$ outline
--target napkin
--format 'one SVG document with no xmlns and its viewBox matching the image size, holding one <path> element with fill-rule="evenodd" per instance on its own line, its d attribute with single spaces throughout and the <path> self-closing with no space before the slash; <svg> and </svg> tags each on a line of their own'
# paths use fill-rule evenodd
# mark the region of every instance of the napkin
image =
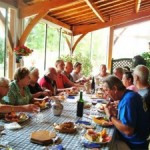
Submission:
<svg viewBox="0 0 150 150">
<path fill-rule="evenodd" d="M 5 124 L 4 127 L 6 129 L 11 129 L 9 130 L 14 129 L 20 129 L 22 127 L 16 122 L 11 122 L 13 123 Z"/>
<path fill-rule="evenodd" d="M 97 143 L 93 143 L 83 142 L 83 146 L 87 148 L 100 148 L 101 146 L 101 145 Z"/>
<path fill-rule="evenodd" d="M 75 99 L 75 97 L 73 96 L 68 96 L 69 99 Z"/>
<path fill-rule="evenodd" d="M 80 124 L 91 125 L 91 123 L 87 121 L 78 120 L 77 122 L 76 120 L 76 124 Z"/>
<path fill-rule="evenodd" d="M 57 145 L 51 148 L 53 149 L 50 150 L 63 150 L 64 149 L 62 145 L 60 144 L 58 145 Z"/>
</svg>

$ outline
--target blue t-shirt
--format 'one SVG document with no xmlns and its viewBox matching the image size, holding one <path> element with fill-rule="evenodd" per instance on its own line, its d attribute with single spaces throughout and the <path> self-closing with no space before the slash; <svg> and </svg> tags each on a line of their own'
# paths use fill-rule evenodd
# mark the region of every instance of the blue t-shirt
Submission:
<svg viewBox="0 0 150 150">
<path fill-rule="evenodd" d="M 143 106 L 143 102 L 141 97 L 139 94 L 129 90 L 127 90 L 120 101 L 118 107 L 118 115 L 119 119 L 123 124 L 131 127 L 135 129 L 134 132 L 135 133 L 131 136 L 128 136 L 122 133 L 121 134 L 125 141 L 127 141 L 129 144 L 138 145 L 142 144 L 147 143 L 146 139 L 147 139 L 150 133 L 150 114 L 147 110 L 147 112 L 144 111 Z"/>
</svg>

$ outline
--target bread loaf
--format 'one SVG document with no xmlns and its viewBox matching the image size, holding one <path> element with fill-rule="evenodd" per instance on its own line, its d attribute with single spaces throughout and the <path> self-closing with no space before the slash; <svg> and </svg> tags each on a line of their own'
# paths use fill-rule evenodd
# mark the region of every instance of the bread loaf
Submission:
<svg viewBox="0 0 150 150">
<path fill-rule="evenodd" d="M 31 134 L 31 142 L 43 145 L 47 145 L 53 143 L 53 138 L 57 137 L 56 136 L 56 133 L 50 131 L 44 130 L 39 130 L 41 131 L 36 131 Z"/>
</svg>

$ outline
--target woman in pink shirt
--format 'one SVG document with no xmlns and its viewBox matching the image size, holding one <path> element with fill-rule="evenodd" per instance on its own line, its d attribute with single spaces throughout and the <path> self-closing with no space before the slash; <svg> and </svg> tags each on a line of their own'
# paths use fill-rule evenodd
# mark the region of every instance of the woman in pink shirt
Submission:
<svg viewBox="0 0 150 150">
<path fill-rule="evenodd" d="M 127 89 L 132 90 L 136 92 L 137 92 L 137 89 L 133 83 L 133 79 L 132 72 L 128 71 L 123 73 L 122 81 L 124 85 L 126 88 Z"/>
</svg>

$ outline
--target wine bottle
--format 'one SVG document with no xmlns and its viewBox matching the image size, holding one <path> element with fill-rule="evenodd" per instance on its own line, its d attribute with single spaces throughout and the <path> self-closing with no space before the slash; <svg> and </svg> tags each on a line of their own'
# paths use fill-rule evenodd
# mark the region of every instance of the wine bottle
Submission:
<svg viewBox="0 0 150 150">
<path fill-rule="evenodd" d="M 84 101 L 82 97 L 83 92 L 81 90 L 80 93 L 80 97 L 78 102 L 77 103 L 77 115 L 78 117 L 82 117 L 83 115 L 83 113 Z"/>
<path fill-rule="evenodd" d="M 91 86 L 92 95 L 93 94 L 95 93 L 95 81 L 93 76 Z"/>
</svg>

